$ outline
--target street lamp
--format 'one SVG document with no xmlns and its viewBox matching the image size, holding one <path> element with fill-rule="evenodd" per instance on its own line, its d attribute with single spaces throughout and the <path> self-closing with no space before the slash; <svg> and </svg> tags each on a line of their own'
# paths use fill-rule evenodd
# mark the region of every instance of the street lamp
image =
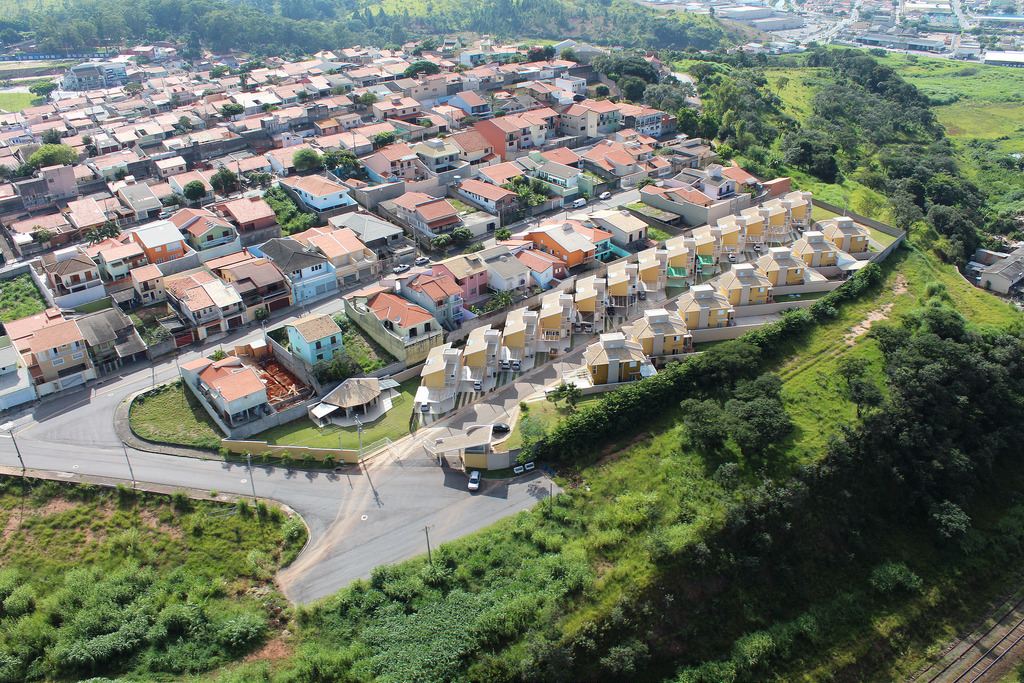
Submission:
<svg viewBox="0 0 1024 683">
<path fill-rule="evenodd" d="M 137 484 L 127 451 L 126 444 L 122 441 L 122 446 L 123 450 L 132 480 L 133 484 L 133 491 L 137 486 Z"/>
<path fill-rule="evenodd" d="M 16 452 L 17 457 L 21 465 L 22 473 L 23 478 L 26 473 L 26 467 L 16 441 L 15 434 L 12 426 L 3 436 L 11 438 Z"/>
<path fill-rule="evenodd" d="M 357 426 L 358 439 L 359 449 L 359 461 L 361 462 L 363 449 L 362 444 L 362 436 L 363 426 L 358 416 L 354 416 Z"/>
</svg>

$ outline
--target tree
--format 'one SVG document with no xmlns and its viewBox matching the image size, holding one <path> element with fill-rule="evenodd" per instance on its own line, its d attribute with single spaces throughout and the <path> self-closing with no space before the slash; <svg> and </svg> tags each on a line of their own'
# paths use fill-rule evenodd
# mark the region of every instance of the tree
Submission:
<svg viewBox="0 0 1024 683">
<path fill-rule="evenodd" d="M 657 183 L 654 179 L 648 176 L 646 176 L 638 181 L 635 186 L 638 190 L 648 186 Z"/>
<path fill-rule="evenodd" d="M 507 228 L 499 228 L 495 233 L 495 239 L 499 241 L 509 240 L 512 236 L 512 231 Z"/>
<path fill-rule="evenodd" d="M 632 101 L 637 102 L 643 99 L 645 89 L 647 88 L 647 83 L 641 78 L 633 76 L 625 76 L 617 83 L 626 98 Z"/>
<path fill-rule="evenodd" d="M 141 83 L 130 82 L 125 85 L 123 89 L 127 94 L 131 95 L 135 95 L 141 93 L 144 89 Z"/>
<path fill-rule="evenodd" d="M 226 168 L 222 168 L 211 177 L 210 183 L 214 191 L 223 195 L 227 195 L 238 187 L 238 177 L 236 173 Z"/>
<path fill-rule="evenodd" d="M 339 168 L 348 173 L 352 173 L 358 170 L 360 166 L 358 159 L 351 151 L 345 150 L 333 150 L 327 152 L 324 156 L 324 166 L 329 170 L 333 170 Z"/>
<path fill-rule="evenodd" d="M 78 160 L 78 154 L 72 147 L 62 144 L 44 144 L 34 153 L 29 158 L 27 163 L 34 169 L 57 165 L 72 165 Z"/>
<path fill-rule="evenodd" d="M 374 136 L 373 143 L 374 141 L 374 146 L 378 148 L 387 146 L 395 142 L 396 136 L 394 132 L 390 131 L 382 131 Z"/>
<path fill-rule="evenodd" d="M 194 203 L 199 201 L 205 197 L 207 193 L 205 185 L 200 180 L 195 180 L 186 184 L 183 189 L 183 195 L 189 202 Z"/>
<path fill-rule="evenodd" d="M 42 140 L 44 144 L 60 144 L 62 137 L 61 131 L 57 129 L 52 128 L 45 131 L 42 136 Z"/>
<path fill-rule="evenodd" d="M 461 227 L 455 228 L 451 234 L 453 240 L 457 242 L 467 242 L 473 239 L 473 233 L 469 228 L 462 226 Z"/>
<path fill-rule="evenodd" d="M 48 97 L 52 92 L 58 88 L 57 84 L 50 81 L 45 81 L 33 85 L 29 87 L 29 92 L 43 98 Z"/>
<path fill-rule="evenodd" d="M 505 290 L 497 290 L 492 296 L 490 302 L 492 310 L 508 308 L 515 304 L 515 297 L 512 292 Z"/>
<path fill-rule="evenodd" d="M 323 166 L 323 160 L 319 154 L 314 150 L 310 149 L 303 149 L 294 153 L 292 160 L 294 166 L 297 172 L 302 173 L 317 170 Z"/>
<path fill-rule="evenodd" d="M 37 229 L 32 232 L 32 238 L 35 243 L 40 244 L 45 244 L 55 236 L 55 233 L 47 229 Z"/>
<path fill-rule="evenodd" d="M 712 453 L 720 450 L 728 437 L 728 427 L 723 410 L 718 402 L 710 399 L 702 401 L 692 398 L 682 402 L 683 417 L 682 422 L 685 429 L 686 440 L 694 447 L 708 453 Z"/>
<path fill-rule="evenodd" d="M 407 67 L 403 73 L 404 77 L 409 78 L 414 78 L 421 74 L 436 74 L 440 72 L 438 65 L 433 62 L 424 60 L 414 62 Z"/>
<path fill-rule="evenodd" d="M 244 113 L 245 109 L 243 105 L 232 102 L 227 104 L 226 104 L 219 110 L 223 118 L 228 119 L 241 114 Z"/>
<path fill-rule="evenodd" d="M 114 221 L 106 220 L 101 226 L 92 229 L 87 232 L 87 238 L 91 244 L 95 244 L 109 238 L 115 238 L 119 236 L 121 231 Z"/>
<path fill-rule="evenodd" d="M 560 58 L 566 61 L 579 62 L 580 60 L 576 52 L 570 47 L 562 49 L 559 54 Z"/>
<path fill-rule="evenodd" d="M 442 234 L 434 237 L 430 240 L 431 246 L 436 249 L 444 249 L 452 243 L 452 236 L 449 234 Z"/>
<path fill-rule="evenodd" d="M 596 96 L 600 98 L 608 97 L 610 95 L 610 91 L 609 86 L 602 84 L 596 86 L 595 91 Z"/>
<path fill-rule="evenodd" d="M 368 107 L 374 105 L 378 100 L 377 96 L 373 92 L 367 91 L 358 96 L 357 101 L 361 106 Z"/>
<path fill-rule="evenodd" d="M 177 125 L 185 132 L 190 132 L 193 128 L 193 124 L 189 116 L 183 115 L 178 118 Z"/>
</svg>

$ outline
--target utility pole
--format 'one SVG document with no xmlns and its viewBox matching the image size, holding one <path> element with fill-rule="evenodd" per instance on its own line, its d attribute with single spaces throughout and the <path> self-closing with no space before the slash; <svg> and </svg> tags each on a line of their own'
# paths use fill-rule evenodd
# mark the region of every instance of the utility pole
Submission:
<svg viewBox="0 0 1024 683">
<path fill-rule="evenodd" d="M 247 452 L 246 455 L 249 477 L 254 503 L 258 502 L 254 486 L 253 473 L 251 463 L 251 454 Z"/>
<path fill-rule="evenodd" d="M 137 485 L 132 466 L 131 466 L 129 457 L 127 451 L 126 445 L 122 441 L 122 447 L 133 483 L 133 491 L 137 486 Z"/>
<path fill-rule="evenodd" d="M 424 526 L 424 530 L 426 538 L 427 549 L 428 555 L 428 561 L 432 566 L 432 557 L 430 545 L 429 540 L 429 530 L 430 526 Z"/>
<path fill-rule="evenodd" d="M 359 447 L 359 454 L 358 458 L 361 463 L 363 451 L 362 440 L 362 436 L 363 426 L 357 415 L 354 418 L 356 422 L 357 426 L 358 439 Z"/>
<path fill-rule="evenodd" d="M 22 477 L 24 478 L 26 474 L 26 467 L 16 441 L 15 434 L 13 428 L 9 433 L 15 448 L 16 454 L 21 465 L 22 471 Z"/>
</svg>

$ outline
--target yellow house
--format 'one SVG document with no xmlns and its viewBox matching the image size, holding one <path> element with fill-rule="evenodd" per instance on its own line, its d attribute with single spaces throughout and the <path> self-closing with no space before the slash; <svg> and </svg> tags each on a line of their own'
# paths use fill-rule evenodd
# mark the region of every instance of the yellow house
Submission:
<svg viewBox="0 0 1024 683">
<path fill-rule="evenodd" d="M 850 254 L 862 253 L 869 250 L 869 232 L 867 228 L 854 222 L 852 218 L 844 216 L 825 220 L 818 222 L 817 227 L 837 248 Z"/>
<path fill-rule="evenodd" d="M 679 355 L 692 351 L 692 336 L 689 332 L 683 319 L 676 313 L 663 309 L 653 309 L 644 312 L 644 316 L 629 328 L 624 328 L 624 332 L 631 336 L 639 342 L 645 354 L 650 357 L 673 356 Z"/>
<path fill-rule="evenodd" d="M 627 338 L 623 333 L 615 333 L 601 334 L 598 341 L 588 346 L 584 353 L 584 361 L 595 385 L 635 381 L 655 373 L 639 341 Z"/>
<path fill-rule="evenodd" d="M 466 344 L 463 350 L 462 364 L 465 371 L 466 379 L 476 382 L 481 382 L 488 377 L 497 376 L 501 341 L 501 332 L 488 326 L 476 328 L 468 335 Z"/>
<path fill-rule="evenodd" d="M 641 288 L 640 283 L 637 264 L 617 262 L 610 265 L 606 275 L 608 299 L 609 306 L 627 308 L 636 304 L 638 300 L 638 295 Z"/>
<path fill-rule="evenodd" d="M 582 321 L 598 324 L 604 321 L 607 304 L 607 283 L 605 279 L 594 276 L 589 276 L 576 282 L 576 291 L 574 295 L 576 309 Z"/>
<path fill-rule="evenodd" d="M 660 291 L 664 289 L 667 281 L 667 274 L 668 252 L 663 249 L 652 248 L 639 253 L 637 265 L 639 277 L 646 291 Z"/>
<path fill-rule="evenodd" d="M 753 264 L 746 263 L 733 266 L 728 272 L 722 274 L 715 282 L 719 290 L 733 306 L 756 305 L 765 304 L 771 301 L 772 286 L 767 276 L 758 272 Z"/>
<path fill-rule="evenodd" d="M 506 321 L 502 336 L 503 358 L 508 360 L 514 369 L 523 359 L 534 356 L 537 330 L 538 313 L 524 308 L 511 310 L 506 317 Z"/>
<path fill-rule="evenodd" d="M 764 241 L 769 242 L 786 242 L 790 232 L 790 227 L 787 220 L 787 210 L 783 207 L 781 199 L 772 199 L 758 207 L 758 212 L 764 224 Z"/>
<path fill-rule="evenodd" d="M 743 236 L 741 227 L 736 220 L 737 216 L 729 216 L 724 219 L 719 221 L 717 226 L 712 227 L 710 230 L 717 243 L 719 254 L 737 254 L 741 252 L 744 246 Z"/>
<path fill-rule="evenodd" d="M 766 276 L 773 287 L 797 285 L 804 284 L 805 278 L 806 263 L 788 247 L 776 247 L 769 249 L 769 253 L 760 257 L 755 263 L 757 270 Z"/>
<path fill-rule="evenodd" d="M 677 281 L 689 277 L 694 271 L 696 252 L 693 247 L 693 239 L 689 237 L 677 236 L 666 240 L 665 249 L 667 256 L 667 278 Z"/>
<path fill-rule="evenodd" d="M 781 198 L 781 203 L 787 214 L 787 220 L 791 229 L 795 230 L 808 228 L 811 226 L 812 202 L 812 193 L 804 191 L 794 191 L 788 193 Z"/>
<path fill-rule="evenodd" d="M 542 297 L 538 323 L 538 347 L 542 342 L 548 344 L 548 350 L 558 351 L 558 342 L 569 337 L 571 333 L 571 326 L 574 321 L 575 308 L 572 295 L 559 292 L 551 292 Z"/>
<path fill-rule="evenodd" d="M 461 354 L 457 349 L 453 349 L 451 342 L 431 349 L 421 371 L 421 386 L 437 389 L 456 386 L 461 377 Z"/>
<path fill-rule="evenodd" d="M 734 218 L 743 231 L 744 246 L 763 245 L 765 240 L 765 222 L 756 206 L 742 211 L 740 215 L 734 217 Z"/>
<path fill-rule="evenodd" d="M 708 226 L 694 230 L 692 234 L 693 246 L 696 256 L 696 264 L 704 274 L 710 274 L 718 261 L 719 248 L 718 243 Z"/>
<path fill-rule="evenodd" d="M 718 328 L 732 325 L 735 312 L 733 307 L 725 296 L 710 284 L 702 284 L 693 287 L 679 298 L 676 305 L 679 316 L 684 320 L 686 327 L 690 330 L 708 328 Z"/>
<path fill-rule="evenodd" d="M 823 233 L 818 231 L 810 231 L 804 233 L 802 237 L 791 245 L 792 251 L 803 259 L 805 264 L 814 268 L 835 266 L 837 261 L 837 247 L 825 237 Z"/>
</svg>

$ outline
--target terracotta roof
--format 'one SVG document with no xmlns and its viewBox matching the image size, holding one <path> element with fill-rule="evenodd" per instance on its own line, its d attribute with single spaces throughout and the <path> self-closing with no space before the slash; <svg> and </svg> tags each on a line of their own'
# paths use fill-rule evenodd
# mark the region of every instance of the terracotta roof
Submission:
<svg viewBox="0 0 1024 683">
<path fill-rule="evenodd" d="M 289 327 L 293 327 L 298 333 L 307 343 L 311 343 L 323 339 L 332 335 L 341 335 L 341 330 L 337 324 L 330 316 L 323 314 L 313 314 L 299 319 L 288 325 Z"/>
<path fill-rule="evenodd" d="M 528 249 L 521 252 L 515 256 L 526 266 L 536 272 L 544 272 L 554 265 L 560 265 L 564 266 L 565 262 L 557 258 L 532 249 Z"/>
<path fill-rule="evenodd" d="M 509 197 L 515 197 L 516 193 L 498 186 L 473 179 L 468 179 L 461 182 L 460 189 L 468 193 L 477 195 L 491 201 L 500 201 Z"/>
<path fill-rule="evenodd" d="M 266 388 L 259 376 L 253 368 L 246 366 L 245 368 L 208 383 L 219 392 L 225 401 L 230 402 L 266 391 Z"/>
<path fill-rule="evenodd" d="M 135 268 L 130 271 L 131 276 L 141 282 L 162 277 L 163 277 L 163 274 L 157 266 L 152 264 Z"/>
<path fill-rule="evenodd" d="M 733 165 L 722 168 L 722 176 L 734 180 L 739 183 L 746 184 L 753 184 L 757 182 L 756 178 L 738 166 Z"/>
<path fill-rule="evenodd" d="M 321 176 L 307 176 L 296 178 L 284 178 L 280 179 L 280 183 L 296 189 L 301 190 L 313 196 L 320 197 L 341 192 L 347 192 L 348 188 L 336 182 L 330 180 Z"/>
<path fill-rule="evenodd" d="M 385 292 L 376 295 L 367 305 L 379 320 L 389 320 L 403 327 L 408 327 L 434 320 L 433 316 L 424 309 L 393 294 Z"/>
<path fill-rule="evenodd" d="M 34 353 L 49 349 L 56 348 L 77 341 L 84 342 L 84 338 L 75 321 L 65 321 L 58 324 L 49 325 L 34 332 L 28 342 L 29 349 Z"/>
<path fill-rule="evenodd" d="M 461 287 L 450 278 L 445 275 L 434 276 L 425 274 L 419 276 L 408 285 L 413 290 L 422 292 L 436 302 L 440 302 L 451 297 L 460 296 L 462 292 Z"/>
<path fill-rule="evenodd" d="M 6 334 L 15 342 L 28 338 L 35 332 L 49 326 L 62 323 L 64 319 L 58 308 L 48 308 L 44 312 L 15 320 L 3 322 Z M 27 345 L 18 344 L 18 350 L 27 349 Z"/>
</svg>

